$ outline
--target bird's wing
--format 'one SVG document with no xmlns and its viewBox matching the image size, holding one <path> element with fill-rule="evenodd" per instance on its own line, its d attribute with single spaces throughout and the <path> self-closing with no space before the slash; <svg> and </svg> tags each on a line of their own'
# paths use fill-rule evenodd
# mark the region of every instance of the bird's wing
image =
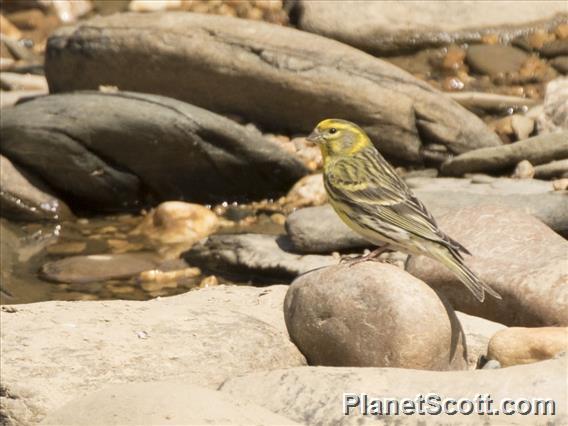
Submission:
<svg viewBox="0 0 568 426">
<path fill-rule="evenodd" d="M 434 218 L 420 201 L 412 193 L 406 184 L 383 158 L 363 157 L 344 160 L 338 160 L 331 171 L 327 173 L 331 188 L 335 196 L 372 216 L 385 223 L 402 229 L 421 238 L 442 244 L 457 251 L 468 252 L 464 247 L 444 234 L 438 227 Z M 378 167 L 385 172 L 382 173 L 371 173 Z"/>
</svg>

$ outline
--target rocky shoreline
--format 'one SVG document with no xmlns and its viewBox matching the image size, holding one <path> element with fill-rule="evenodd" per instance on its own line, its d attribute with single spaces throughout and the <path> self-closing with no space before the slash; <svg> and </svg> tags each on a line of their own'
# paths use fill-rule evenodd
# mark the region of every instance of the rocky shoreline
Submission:
<svg viewBox="0 0 568 426">
<path fill-rule="evenodd" d="M 566 374 L 568 343 L 568 18 L 565 2 L 478 3 L 221 0 L 106 1 L 96 0 L 7 2 L 0 2 L 1 32 L 0 70 L 1 334 L 0 424 L 4 425 L 243 424 L 361 425 L 366 424 L 567 424 L 568 418 Z M 343 260 L 374 248 L 343 224 L 328 203 L 321 174 L 322 156 L 305 138 L 319 119 L 336 116 L 359 123 L 444 230 L 472 253 L 464 262 L 503 297 L 479 303 L 448 270 L 430 259 L 397 252 L 383 253 L 378 260 L 351 265 Z M 354 400 L 414 398 L 430 394 L 461 401 L 488 394 L 498 410 L 506 397 L 521 401 L 516 408 L 547 398 L 555 412 L 533 414 L 375 415 L 364 403 L 344 414 L 346 393 Z"/>
</svg>

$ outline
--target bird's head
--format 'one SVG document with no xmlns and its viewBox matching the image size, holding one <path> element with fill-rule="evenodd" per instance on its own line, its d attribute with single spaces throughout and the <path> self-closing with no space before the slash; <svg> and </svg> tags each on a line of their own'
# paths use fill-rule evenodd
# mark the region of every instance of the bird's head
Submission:
<svg viewBox="0 0 568 426">
<path fill-rule="evenodd" d="M 307 140 L 316 144 L 320 147 L 324 160 L 329 157 L 344 156 L 350 156 L 372 145 L 372 143 L 364 131 L 357 125 L 351 122 L 340 119 L 327 119 L 320 122 L 308 137 Z"/>
</svg>

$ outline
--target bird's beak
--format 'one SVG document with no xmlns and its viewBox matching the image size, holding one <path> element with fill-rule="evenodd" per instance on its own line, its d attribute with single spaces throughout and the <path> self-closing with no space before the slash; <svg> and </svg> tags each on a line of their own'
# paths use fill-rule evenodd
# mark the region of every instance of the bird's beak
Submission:
<svg viewBox="0 0 568 426">
<path fill-rule="evenodd" d="M 321 143 L 323 139 L 321 134 L 316 130 L 314 130 L 306 139 L 306 140 L 315 144 Z"/>
</svg>

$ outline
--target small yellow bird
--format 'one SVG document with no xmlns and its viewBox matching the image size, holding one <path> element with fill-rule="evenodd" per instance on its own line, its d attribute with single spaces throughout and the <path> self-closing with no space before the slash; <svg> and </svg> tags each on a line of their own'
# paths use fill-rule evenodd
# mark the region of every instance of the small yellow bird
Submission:
<svg viewBox="0 0 568 426">
<path fill-rule="evenodd" d="M 323 169 L 324 183 L 331 205 L 342 220 L 352 229 L 373 244 L 383 246 L 361 259 L 365 260 L 375 257 L 387 247 L 410 254 L 428 256 L 440 262 L 452 271 L 480 302 L 484 302 L 485 292 L 500 300 L 501 297 L 498 293 L 482 281 L 464 264 L 462 253 L 470 254 L 466 248 L 442 232 L 438 227 L 434 218 L 377 150 L 365 132 L 357 125 L 348 121 L 339 119 L 326 119 L 318 124 L 312 133 L 308 136 L 308 140 L 317 144 L 321 150 L 324 164 Z"/>
</svg>

